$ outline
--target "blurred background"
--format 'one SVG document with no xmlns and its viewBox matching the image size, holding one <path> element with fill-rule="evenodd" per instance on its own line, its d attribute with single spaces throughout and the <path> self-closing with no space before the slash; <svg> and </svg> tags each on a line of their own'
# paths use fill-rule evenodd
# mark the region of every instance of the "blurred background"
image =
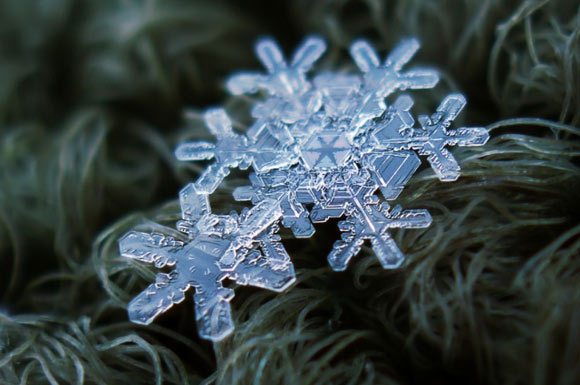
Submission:
<svg viewBox="0 0 580 385">
<path fill-rule="evenodd" d="M 374 0 L 260 1 L 0 0 L 0 383 L 102 383 L 106 384 L 191 383 L 389 383 L 576 384 L 580 382 L 580 205 L 578 201 L 580 143 L 580 7 L 577 1 Z M 238 121 L 237 128 L 243 131 L 254 96 L 230 97 L 223 83 L 236 70 L 262 70 L 252 50 L 258 37 L 273 36 L 288 55 L 306 36 L 316 34 L 326 39 L 329 48 L 314 70 L 355 70 L 347 50 L 356 38 L 367 38 L 384 57 L 403 37 L 416 36 L 423 46 L 411 64 L 434 67 L 442 73 L 437 89 L 413 93 L 418 114 L 433 111 L 447 93 L 462 92 L 469 102 L 458 124 L 489 127 L 493 139 L 483 148 L 454 150 L 464 172 L 458 183 L 438 183 L 427 166 L 418 173 L 398 201 L 406 208 L 429 208 L 435 220 L 430 229 L 395 233 L 409 261 L 400 271 L 383 271 L 367 248 L 346 273 L 332 273 L 324 258 L 337 235 L 336 222 L 323 226 L 311 240 L 283 239 L 298 268 L 299 283 L 284 296 L 241 287 L 232 303 L 238 328 L 230 340 L 214 345 L 197 338 L 191 299 L 145 329 L 127 322 L 126 303 L 153 279 L 154 270 L 125 261 L 118 255 L 116 240 L 131 228 L 162 231 L 172 227 L 180 212 L 175 200 L 180 187 L 196 178 L 204 164 L 180 164 L 172 157 L 175 146 L 185 140 L 211 138 L 198 117 L 204 108 L 223 104 Z M 218 210 L 238 209 L 230 191 L 247 176 L 235 174 L 211 199 Z M 192 111 L 192 120 L 184 120 L 184 108 Z"/>
</svg>

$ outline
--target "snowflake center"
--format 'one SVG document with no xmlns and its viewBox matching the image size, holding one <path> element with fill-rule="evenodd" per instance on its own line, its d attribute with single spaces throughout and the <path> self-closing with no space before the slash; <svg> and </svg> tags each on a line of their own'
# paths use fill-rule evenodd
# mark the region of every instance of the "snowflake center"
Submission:
<svg viewBox="0 0 580 385">
<path fill-rule="evenodd" d="M 330 129 L 332 130 L 324 130 L 317 133 L 313 134 L 311 138 L 306 142 L 301 150 L 301 157 L 305 165 L 309 169 L 329 169 L 343 166 L 345 162 L 352 150 L 352 147 L 342 132 L 338 130 Z"/>
</svg>

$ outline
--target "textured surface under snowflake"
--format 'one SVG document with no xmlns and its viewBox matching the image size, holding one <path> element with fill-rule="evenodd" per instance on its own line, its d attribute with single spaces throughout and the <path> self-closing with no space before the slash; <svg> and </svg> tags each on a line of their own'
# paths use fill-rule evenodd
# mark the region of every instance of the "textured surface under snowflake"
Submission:
<svg viewBox="0 0 580 385">
<path fill-rule="evenodd" d="M 165 235 L 130 232 L 119 241 L 122 255 L 153 264 L 157 267 L 174 266 L 169 274 L 159 273 L 155 282 L 128 304 L 131 321 L 147 324 L 174 304 L 183 301 L 186 290 L 193 286 L 198 331 L 201 337 L 218 341 L 232 333 L 234 327 L 229 303 L 235 293 L 222 285 L 225 279 L 275 291 L 283 291 L 295 281 L 293 265 L 277 234 L 280 225 L 291 229 L 295 237 L 306 238 L 315 235 L 314 224 L 337 218 L 342 237 L 334 243 L 328 257 L 329 265 L 336 271 L 345 270 L 364 242 L 369 240 L 375 255 L 385 269 L 398 268 L 405 257 L 388 232 L 392 228 L 422 228 L 431 225 L 431 218 L 427 210 L 405 210 L 386 202 L 397 197 L 421 163 L 420 156 L 425 156 L 440 181 L 455 181 L 459 176 L 460 168 L 446 146 L 482 146 L 488 139 L 486 128 L 449 128 L 466 103 L 461 94 L 449 94 L 431 116 L 418 116 L 418 126 L 411 111 L 413 99 L 405 94 L 400 95 L 389 105 L 386 98 L 401 90 L 433 88 L 438 81 L 438 73 L 429 69 L 402 70 L 420 46 L 415 39 L 403 40 L 382 62 L 372 47 L 364 41 L 355 42 L 349 51 L 363 75 L 324 72 L 309 79 L 306 74 L 327 47 L 320 38 L 308 38 L 288 63 L 272 40 L 261 40 L 255 49 L 268 72 L 235 74 L 226 84 L 233 95 L 262 91 L 266 98 L 254 106 L 251 115 L 256 119 L 245 135 L 233 131 L 232 123 L 225 110 L 218 108 L 205 111 L 204 121 L 216 139 L 216 143 L 198 142 L 181 144 L 176 151 L 177 159 L 184 161 L 213 160 L 196 182 L 188 185 L 180 193 L 182 217 L 177 226 L 187 240 L 178 240 Z M 234 190 L 235 200 L 252 202 L 253 207 L 239 214 L 217 215 L 211 213 L 208 199 L 233 168 L 253 169 L 249 185 Z"/>
</svg>

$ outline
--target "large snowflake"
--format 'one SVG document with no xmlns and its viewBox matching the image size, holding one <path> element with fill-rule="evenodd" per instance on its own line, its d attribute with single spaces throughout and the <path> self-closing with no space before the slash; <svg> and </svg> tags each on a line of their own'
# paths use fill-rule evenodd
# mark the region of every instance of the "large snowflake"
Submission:
<svg viewBox="0 0 580 385">
<path fill-rule="evenodd" d="M 294 269 L 289 257 L 276 233 L 278 229 L 276 224 L 283 214 L 277 201 L 266 199 L 240 215 L 234 212 L 229 215 L 216 215 L 211 213 L 207 194 L 200 194 L 193 184 L 189 184 L 179 193 L 183 219 L 177 223 L 178 230 L 184 233 L 186 240 L 182 241 L 162 234 L 150 234 L 132 231 L 119 240 L 121 255 L 147 263 L 154 263 L 156 267 L 175 266 L 171 273 L 158 273 L 156 281 L 130 302 L 128 308 L 130 320 L 137 323 L 149 324 L 153 319 L 176 303 L 183 302 L 185 291 L 194 286 L 195 311 L 200 336 L 204 338 L 219 341 L 231 333 L 234 329 L 229 303 L 234 295 L 233 289 L 223 287 L 222 281 L 227 278 L 239 283 L 281 292 L 295 281 Z"/>
<path fill-rule="evenodd" d="M 328 256 L 329 265 L 338 272 L 346 269 L 350 260 L 358 253 L 365 239 L 369 240 L 376 256 L 385 269 L 399 267 L 405 257 L 388 232 L 392 228 L 421 228 L 431 225 L 431 218 L 427 210 L 406 210 L 386 203 L 397 197 L 421 163 L 419 156 L 425 156 L 441 181 L 455 181 L 459 176 L 460 167 L 445 146 L 481 146 L 489 139 L 485 128 L 449 128 L 466 103 L 461 94 L 449 94 L 431 116 L 418 116 L 419 128 L 410 111 L 414 101 L 407 94 L 400 95 L 388 106 L 386 98 L 400 90 L 433 88 L 439 79 L 437 73 L 429 69 L 414 69 L 403 72 L 403 67 L 420 47 L 416 39 L 403 40 L 382 63 L 368 42 L 358 41 L 351 46 L 351 55 L 363 74 L 322 73 L 309 80 L 306 73 L 327 48 L 321 39 L 313 37 L 303 43 L 290 62 L 286 62 L 278 46 L 272 40 L 261 40 L 255 50 L 267 70 L 267 74 L 245 73 L 234 75 L 226 84 L 233 95 L 263 91 L 266 98 L 254 106 L 252 113 L 255 121 L 245 134 L 233 132 L 231 120 L 223 108 L 208 109 L 204 115 L 205 124 L 216 138 L 216 143 L 201 142 L 185 143 L 176 149 L 177 159 L 185 161 L 213 160 L 196 182 L 189 185 L 181 191 L 182 219 L 177 226 L 186 240 L 178 240 L 164 235 L 131 232 L 119 241 L 122 255 L 160 266 L 176 266 L 170 274 L 158 273 L 158 280 L 128 304 L 130 317 L 135 322 L 148 323 L 175 303 L 181 302 L 187 289 L 193 285 L 199 332 L 202 337 L 219 341 L 233 331 L 229 303 L 234 291 L 221 286 L 225 278 L 241 283 L 281 292 L 295 281 L 294 270 L 289 257 L 276 234 L 280 224 L 291 229 L 296 237 L 305 238 L 313 236 L 316 224 L 332 218 L 342 218 L 338 223 L 342 236 L 334 244 Z M 241 214 L 215 215 L 210 212 L 208 199 L 233 168 L 248 169 L 251 165 L 250 185 L 237 188 L 234 192 L 235 200 L 252 202 L 253 207 Z"/>
</svg>

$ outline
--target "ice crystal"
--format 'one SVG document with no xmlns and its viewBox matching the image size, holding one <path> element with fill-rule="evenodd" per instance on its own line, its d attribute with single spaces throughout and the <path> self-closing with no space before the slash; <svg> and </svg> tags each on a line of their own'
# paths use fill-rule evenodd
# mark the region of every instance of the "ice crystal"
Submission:
<svg viewBox="0 0 580 385">
<path fill-rule="evenodd" d="M 200 336 L 217 342 L 230 334 L 234 329 L 229 302 L 235 296 L 232 289 L 223 287 L 223 280 L 227 278 L 243 285 L 248 285 L 281 292 L 295 281 L 294 267 L 277 234 L 277 223 L 282 213 L 278 202 L 266 199 L 240 215 L 234 212 L 227 215 L 216 215 L 211 213 L 207 194 L 198 193 L 194 184 L 189 184 L 179 193 L 182 210 L 182 218 L 177 225 L 178 229 L 186 235 L 186 240 L 178 240 L 170 236 L 132 231 L 119 240 L 120 251 L 123 256 L 153 264 L 157 267 L 171 266 L 175 268 L 169 273 L 158 273 L 155 282 L 130 302 L 128 307 L 129 317 L 134 323 L 149 324 L 156 316 L 185 299 L 185 292 L 192 286 L 195 290 L 194 299 L 196 317 Z"/>
<path fill-rule="evenodd" d="M 221 286 L 224 279 L 277 291 L 285 290 L 295 279 L 293 266 L 277 234 L 280 224 L 290 229 L 296 237 L 309 238 L 315 233 L 314 224 L 337 218 L 342 237 L 334 243 L 328 257 L 329 265 L 337 272 L 345 269 L 367 239 L 384 269 L 399 267 L 404 260 L 404 255 L 388 232 L 393 228 L 422 228 L 431 225 L 431 218 L 426 209 L 405 210 L 386 202 L 396 199 L 420 165 L 420 157 L 425 155 L 440 181 L 455 181 L 459 176 L 460 167 L 446 147 L 483 145 L 489 139 L 485 128 L 449 128 L 466 103 L 461 94 L 449 94 L 431 116 L 418 116 L 419 128 L 410 111 L 414 102 L 408 94 L 399 95 L 390 106 L 385 99 L 398 91 L 431 88 L 436 85 L 439 76 L 433 69 L 419 68 L 403 71 L 404 67 L 420 47 L 416 39 L 403 40 L 382 63 L 373 48 L 366 41 L 357 41 L 351 47 L 350 53 L 363 75 L 327 72 L 316 75 L 311 81 L 306 74 L 327 48 L 321 39 L 313 37 L 306 39 L 288 64 L 273 40 L 261 40 L 255 49 L 268 73 L 240 73 L 230 78 L 226 86 L 232 94 L 263 92 L 265 99 L 257 103 L 252 110 L 254 121 L 245 134 L 233 132 L 231 120 L 223 108 L 208 109 L 203 116 L 206 125 L 216 139 L 216 143 L 198 142 L 180 144 L 175 156 L 182 161 L 213 160 L 198 179 L 181 191 L 182 219 L 177 226 L 187 240 L 179 240 L 165 235 L 131 232 L 120 240 L 121 253 L 128 257 L 162 266 L 176 266 L 170 274 L 159 273 L 157 281 L 128 304 L 130 317 L 135 322 L 148 323 L 175 303 L 181 302 L 187 289 L 193 285 L 199 332 L 202 337 L 218 341 L 233 331 L 229 304 L 234 292 Z M 214 192 L 232 168 L 248 169 L 251 165 L 250 185 L 236 188 L 233 195 L 238 201 L 251 201 L 252 207 L 241 214 L 213 215 L 209 208 L 208 195 Z"/>
</svg>

